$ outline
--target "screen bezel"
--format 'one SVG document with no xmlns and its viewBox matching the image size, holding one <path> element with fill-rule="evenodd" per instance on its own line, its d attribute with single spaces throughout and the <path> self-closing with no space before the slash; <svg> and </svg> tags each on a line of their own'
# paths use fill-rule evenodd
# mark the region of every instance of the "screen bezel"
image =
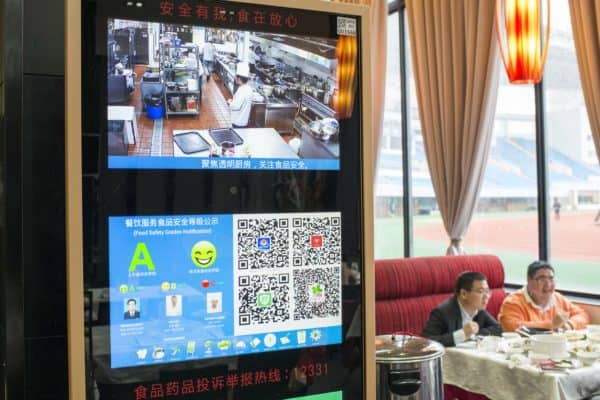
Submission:
<svg viewBox="0 0 600 400">
<path fill-rule="evenodd" d="M 86 387 L 85 374 L 83 271 L 82 267 L 83 253 L 82 243 L 83 239 L 82 169 L 81 150 L 82 114 L 81 109 L 82 93 L 81 89 L 82 85 L 81 71 L 82 67 L 82 3 L 78 0 L 65 0 L 65 92 L 66 158 L 65 162 L 66 188 L 67 268 L 67 297 L 69 381 L 69 396 L 72 400 L 85 398 Z M 369 8 L 355 5 L 325 2 L 316 0 L 307 0 L 299 4 L 291 0 L 279 1 L 254 0 L 238 2 L 260 5 L 311 10 L 355 16 L 361 18 L 361 44 L 362 106 L 362 181 L 363 185 L 361 194 L 363 206 L 361 216 L 363 231 L 362 239 L 363 275 L 363 347 L 364 396 L 371 399 L 374 395 L 375 380 L 374 345 L 375 328 L 374 307 L 374 297 L 372 205 L 372 195 L 373 173 L 372 168 L 374 151 L 370 132 L 372 131 L 370 70 L 369 53 L 365 44 L 369 44 Z"/>
</svg>

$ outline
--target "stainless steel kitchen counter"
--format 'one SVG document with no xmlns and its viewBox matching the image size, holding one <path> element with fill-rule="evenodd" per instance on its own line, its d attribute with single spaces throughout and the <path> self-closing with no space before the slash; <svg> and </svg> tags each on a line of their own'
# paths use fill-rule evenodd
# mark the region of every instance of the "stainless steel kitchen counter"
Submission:
<svg viewBox="0 0 600 400">
<path fill-rule="evenodd" d="M 236 158 L 275 158 L 296 159 L 300 158 L 292 149 L 281 137 L 275 129 L 267 128 L 236 128 L 235 131 L 245 142 L 241 145 L 235 147 Z M 188 154 L 183 153 L 176 143 L 174 143 L 174 156 L 179 157 L 202 157 L 207 158 L 211 155 L 209 150 Z M 220 150 L 210 135 L 208 130 L 173 130 L 174 135 L 180 133 L 194 131 L 201 135 L 210 145 Z"/>
<path fill-rule="evenodd" d="M 265 98 L 265 101 L 259 102 L 253 102 L 249 122 L 251 126 L 262 127 L 270 127 L 275 129 L 282 134 L 290 134 L 293 130 L 293 121 L 298 109 L 298 104 L 287 98 L 279 98 L 275 97 Z"/>
<path fill-rule="evenodd" d="M 231 71 L 231 70 L 228 65 L 228 63 L 226 63 L 221 59 L 217 58 L 216 61 L 217 62 L 222 65 L 223 70 L 229 74 L 232 78 L 235 78 L 235 71 Z"/>
<path fill-rule="evenodd" d="M 339 141 L 323 141 L 313 136 L 309 128 L 303 127 L 301 130 L 301 145 L 299 151 L 300 158 L 339 158 Z"/>
<path fill-rule="evenodd" d="M 258 104 L 264 104 L 267 108 L 271 109 L 280 108 L 297 108 L 298 104 L 292 100 L 286 97 L 276 97 L 272 96 L 267 98 L 263 94 L 264 101 L 253 101 L 253 103 Z"/>
</svg>

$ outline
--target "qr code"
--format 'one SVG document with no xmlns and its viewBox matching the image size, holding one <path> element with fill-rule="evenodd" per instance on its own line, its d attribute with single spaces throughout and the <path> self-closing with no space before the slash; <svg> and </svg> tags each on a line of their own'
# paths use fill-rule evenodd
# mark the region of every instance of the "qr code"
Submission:
<svg viewBox="0 0 600 400">
<path fill-rule="evenodd" d="M 293 248 L 292 263 L 293 267 L 308 266 L 314 266 L 337 265 L 341 264 L 341 225 L 339 216 L 326 217 L 318 216 L 311 217 L 293 218 L 292 223 Z"/>
<path fill-rule="evenodd" d="M 289 266 L 289 222 L 287 218 L 273 218 L 269 219 L 261 218 L 255 219 L 241 219 L 237 220 L 237 255 L 238 269 L 242 270 L 247 269 L 270 268 L 283 268 Z"/>
<path fill-rule="evenodd" d="M 357 31 L 356 19 L 344 17 L 337 17 L 337 31 L 338 35 L 342 35 L 355 36 Z"/>
<path fill-rule="evenodd" d="M 243 275 L 238 277 L 238 306 L 239 326 L 284 322 L 290 319 L 289 304 L 289 299 L 290 285 L 288 273 L 273 275 Z"/>
<path fill-rule="evenodd" d="M 302 269 L 293 271 L 294 297 L 295 306 L 294 309 L 294 320 L 301 320 L 322 317 L 335 317 L 339 316 L 340 308 L 340 283 L 341 279 L 339 266 L 331 268 Z"/>
</svg>

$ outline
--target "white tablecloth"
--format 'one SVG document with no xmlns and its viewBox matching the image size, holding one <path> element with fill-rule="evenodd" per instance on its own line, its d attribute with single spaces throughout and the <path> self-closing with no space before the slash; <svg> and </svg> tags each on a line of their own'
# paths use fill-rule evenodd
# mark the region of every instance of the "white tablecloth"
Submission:
<svg viewBox="0 0 600 400">
<path fill-rule="evenodd" d="M 447 348 L 443 360 L 443 377 L 444 383 L 454 385 L 471 392 L 482 394 L 494 400 L 568 400 L 589 398 L 594 395 L 600 396 L 600 363 L 596 362 L 593 366 L 571 369 L 564 373 L 542 371 L 538 368 L 530 365 L 511 368 L 504 354 L 484 352 L 473 348 Z"/>
</svg>

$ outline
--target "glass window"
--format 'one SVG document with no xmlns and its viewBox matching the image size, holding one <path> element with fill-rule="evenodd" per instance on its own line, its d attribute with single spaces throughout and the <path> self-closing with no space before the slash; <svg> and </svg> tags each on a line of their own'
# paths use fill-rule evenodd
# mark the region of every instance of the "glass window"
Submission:
<svg viewBox="0 0 600 400">
<path fill-rule="evenodd" d="M 507 282 L 519 283 L 524 281 L 524 267 L 537 258 L 538 245 L 536 164 L 535 141 L 535 104 L 533 87 L 509 85 L 502 66 L 492 144 L 484 181 L 480 194 L 479 204 L 463 242 L 463 246 L 468 254 L 488 253 L 498 255 L 504 264 Z M 410 73 L 411 86 L 410 108 L 411 112 L 410 129 L 413 139 L 413 164 L 412 179 L 414 195 L 414 252 L 416 256 L 444 255 L 450 243 L 435 198 L 423 146 L 414 81 L 414 76 Z"/>
<path fill-rule="evenodd" d="M 480 191 L 477 209 L 474 214 L 463 244 L 469 254 L 495 254 L 502 260 L 505 270 L 505 282 L 518 284 L 525 283 L 526 267 L 538 257 L 537 171 L 536 167 L 535 118 L 535 102 L 534 87 L 530 85 L 517 85 L 509 84 L 503 64 L 499 70 L 500 79 L 495 118 L 491 144 L 483 183 Z"/>
<path fill-rule="evenodd" d="M 502 66 L 492 146 L 480 195 L 479 205 L 474 215 L 469 229 L 463 241 L 463 246 L 468 254 L 489 253 L 499 255 L 506 269 L 506 282 L 523 283 L 525 267 L 538 257 L 537 199 L 535 137 L 535 104 L 533 87 L 509 85 Z M 412 169 L 414 224 L 414 256 L 444 255 L 450 242 L 444 227 L 434 193 L 425 154 L 418 112 L 414 76 L 409 62 L 410 102 L 409 130 L 412 135 L 413 157 Z"/>
<path fill-rule="evenodd" d="M 401 113 L 400 69 L 399 50 L 399 25 L 398 12 L 388 15 L 387 26 L 387 61 L 385 102 L 383 135 L 381 139 L 378 167 L 376 178 L 375 225 L 375 259 L 403 257 L 403 235 L 402 202 L 403 189 L 402 184 Z"/>
<path fill-rule="evenodd" d="M 550 254 L 552 264 L 556 270 L 557 284 L 559 289 L 596 293 L 600 280 L 600 249 L 597 245 L 600 241 L 600 170 L 596 153 L 594 148 L 578 70 L 570 18 L 568 0 L 554 0 L 552 4 L 551 21 L 551 32 L 548 57 L 544 73 L 545 105 L 545 127 L 548 146 L 548 160 L 550 224 Z"/>
<path fill-rule="evenodd" d="M 548 199 L 550 240 L 548 246 L 560 289 L 584 292 L 595 292 L 600 282 L 600 251 L 595 244 L 600 238 L 600 165 L 594 146 L 582 92 L 571 28 L 568 0 L 554 0 L 553 4 L 549 50 L 544 74 L 545 134 L 548 145 Z M 535 124 L 536 112 L 533 85 L 510 85 L 502 65 L 492 142 L 478 204 L 463 244 L 468 254 L 489 253 L 499 255 L 505 267 L 507 283 L 525 283 L 526 265 L 539 257 L 537 170 L 536 128 Z M 410 50 L 407 54 L 408 106 L 408 133 L 412 148 L 411 177 L 413 192 L 413 240 L 415 256 L 443 255 L 450 243 L 443 225 L 433 190 L 423 144 Z M 398 95 L 391 97 L 397 74 L 397 21 L 395 13 L 389 21 L 389 41 L 388 91 L 386 99 L 386 131 L 381 153 L 400 152 L 400 114 L 392 118 L 391 104 L 401 101 Z M 392 175 L 388 168 L 380 168 L 377 190 L 378 198 L 377 240 L 388 240 L 375 248 L 382 249 L 390 246 L 388 236 L 401 236 L 401 222 L 383 216 L 386 182 L 381 178 Z M 401 185 L 401 161 L 398 156 L 396 174 Z M 404 32 L 404 39 L 409 47 L 408 32 Z M 386 165 L 385 156 L 381 156 L 382 165 Z"/>
</svg>

